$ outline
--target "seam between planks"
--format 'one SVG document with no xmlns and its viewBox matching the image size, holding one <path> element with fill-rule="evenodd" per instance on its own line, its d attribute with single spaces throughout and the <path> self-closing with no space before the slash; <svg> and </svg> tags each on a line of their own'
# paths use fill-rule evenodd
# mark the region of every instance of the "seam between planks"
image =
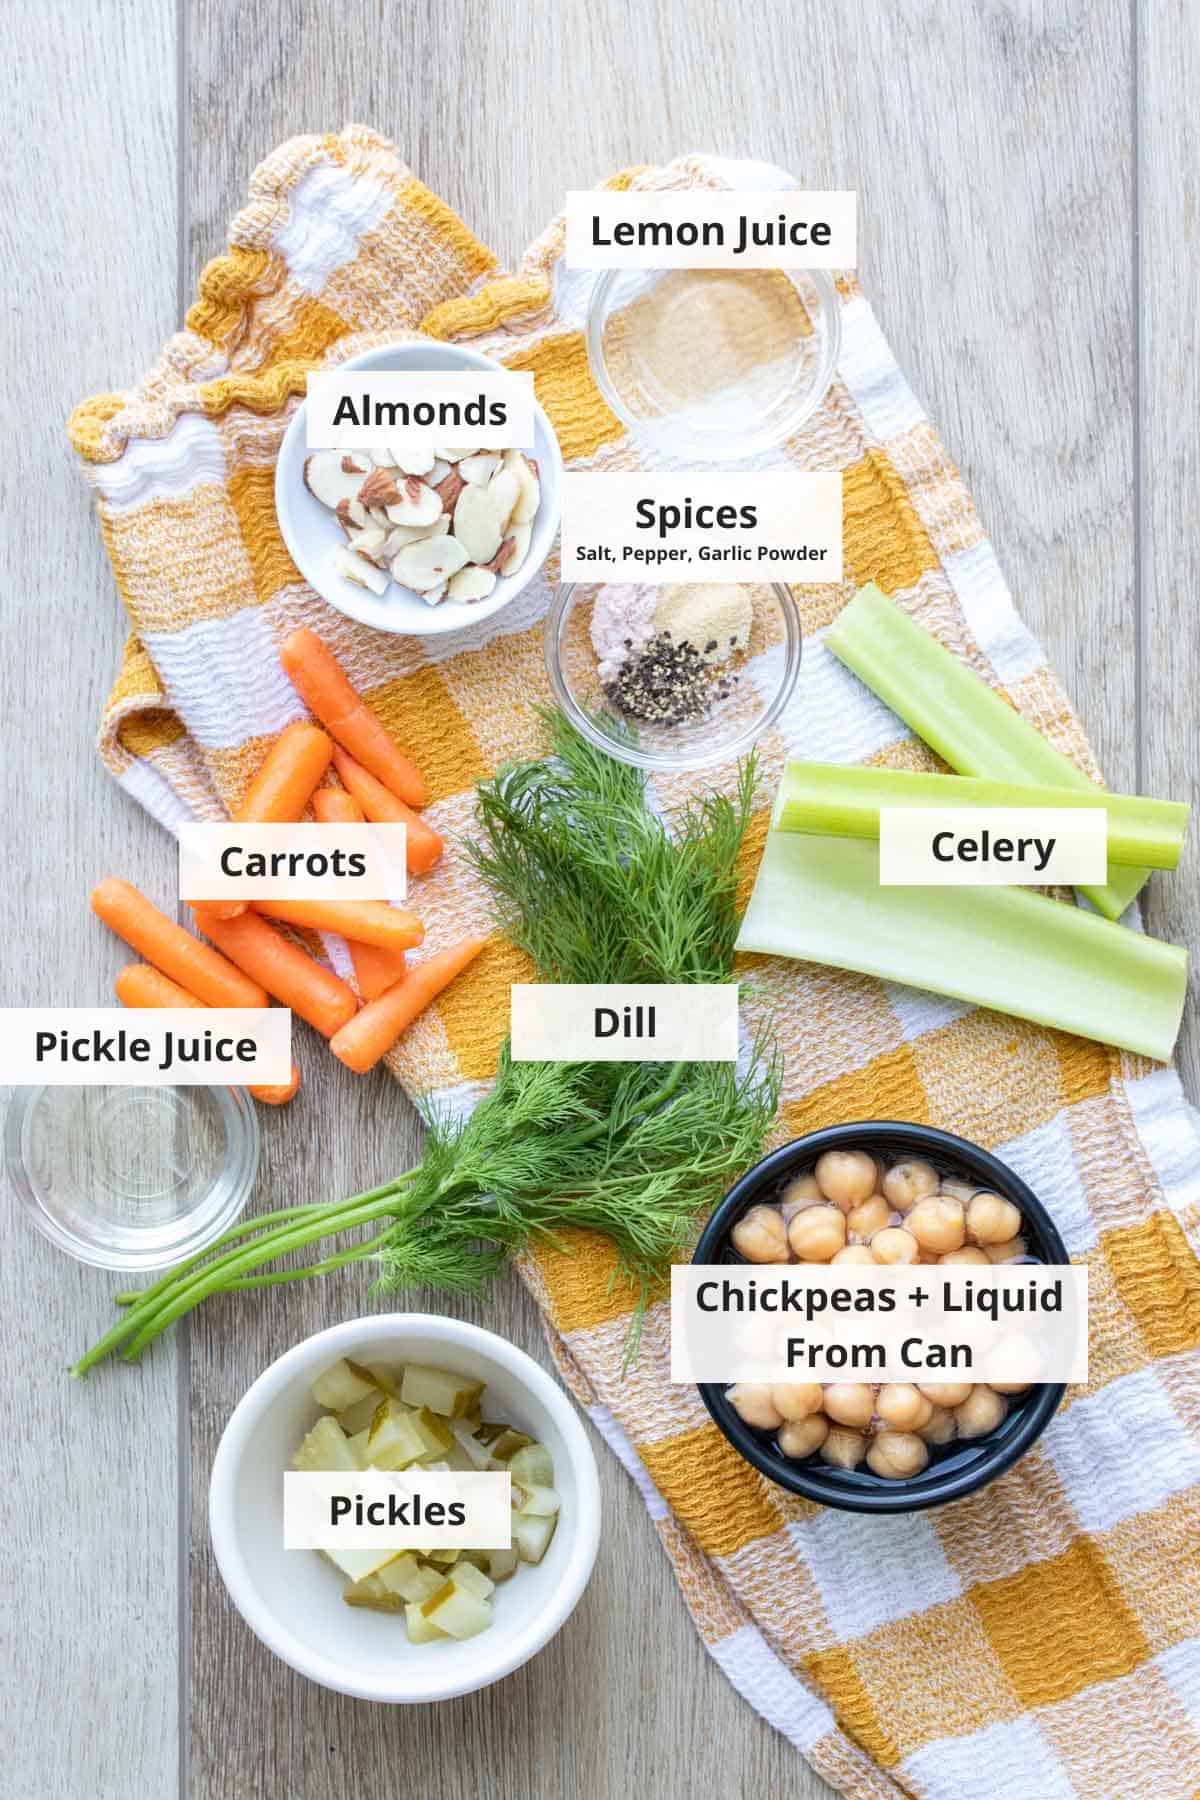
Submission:
<svg viewBox="0 0 1200 1800">
<path fill-rule="evenodd" d="M 177 1751 L 179 1800 L 190 1800 L 190 1539 L 192 1474 L 191 1441 L 191 1323 L 185 1318 L 177 1323 L 176 1373 L 177 1589 Z M 188 103 L 189 29 L 189 0 L 175 0 L 176 56 L 176 309 L 181 329 L 190 298 L 189 238 L 190 228 L 188 191 L 190 114 Z"/>
<path fill-rule="evenodd" d="M 1147 762 L 1146 737 L 1148 660 L 1148 641 L 1146 559 L 1144 439 L 1143 405 L 1146 388 L 1143 363 L 1144 347 L 1144 268 L 1141 235 L 1143 208 L 1142 108 L 1141 103 L 1142 43 L 1141 0 L 1130 0 L 1131 157 L 1130 204 L 1131 222 L 1133 461 L 1133 580 L 1135 680 L 1135 772 L 1138 792 L 1145 791 Z"/>
</svg>

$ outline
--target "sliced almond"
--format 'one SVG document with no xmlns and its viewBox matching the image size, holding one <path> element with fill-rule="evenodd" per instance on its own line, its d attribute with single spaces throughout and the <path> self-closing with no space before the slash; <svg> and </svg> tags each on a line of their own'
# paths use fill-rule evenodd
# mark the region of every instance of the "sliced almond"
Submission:
<svg viewBox="0 0 1200 1800">
<path fill-rule="evenodd" d="M 501 576 L 508 577 L 516 573 L 527 556 L 531 541 L 532 529 L 531 525 L 516 525 L 511 527 L 504 543 L 512 546 L 499 561 L 498 571 Z"/>
<path fill-rule="evenodd" d="M 391 565 L 393 575 L 397 581 L 416 592 L 423 593 L 433 589 L 459 571 L 469 560 L 468 551 L 456 537 L 444 535 L 434 538 L 424 538 L 407 546 L 398 552 Z"/>
<path fill-rule="evenodd" d="M 448 471 L 437 489 L 446 512 L 453 513 L 459 496 L 466 485 L 463 478 L 459 473 L 457 467 L 448 467 Z"/>
<path fill-rule="evenodd" d="M 355 498 L 349 502 L 348 511 L 350 519 L 355 526 L 364 527 L 369 523 L 368 513 L 366 508 L 359 499 Z"/>
<path fill-rule="evenodd" d="M 519 491 L 518 479 L 511 470 L 503 468 L 496 473 L 488 484 L 487 493 L 501 522 L 501 534 L 505 535 L 505 528 L 510 520 L 518 501 Z"/>
<path fill-rule="evenodd" d="M 474 565 L 467 565 L 451 578 L 448 584 L 448 595 L 452 601 L 467 603 L 476 602 L 488 597 L 496 585 L 496 576 L 491 570 Z"/>
<path fill-rule="evenodd" d="M 388 571 L 378 569 L 369 561 L 350 550 L 338 552 L 335 566 L 338 573 L 352 583 L 381 597 L 389 585 Z"/>
<path fill-rule="evenodd" d="M 447 586 L 446 582 L 441 582 L 435 588 L 426 590 L 421 595 L 422 600 L 429 606 L 435 606 L 445 599 L 447 592 Z"/>
<path fill-rule="evenodd" d="M 357 498 L 367 507 L 384 507 L 399 501 L 402 492 L 398 472 L 380 469 L 371 471 L 359 488 Z"/>
<path fill-rule="evenodd" d="M 364 528 L 352 528 L 349 534 L 351 548 L 359 554 L 373 559 L 384 547 L 388 533 L 376 525 L 371 524 Z"/>
<path fill-rule="evenodd" d="M 540 502 L 540 483 L 528 459 L 518 450 L 509 450 L 505 455 L 505 467 L 516 479 L 518 486 L 518 498 L 511 517 L 511 523 L 515 525 L 530 523 L 535 516 Z"/>
<path fill-rule="evenodd" d="M 501 457 L 498 453 L 486 452 L 478 452 L 462 458 L 457 467 L 458 473 L 466 483 L 485 483 L 490 481 L 501 466 Z"/>
<path fill-rule="evenodd" d="M 397 537 L 396 549 L 424 538 L 449 534 L 451 530 L 451 520 L 449 514 L 441 513 L 435 520 L 428 524 L 420 526 L 410 526 L 392 523 L 389 535 Z"/>
<path fill-rule="evenodd" d="M 435 523 L 444 509 L 440 494 L 415 476 L 406 476 L 394 500 L 387 505 L 388 520 L 393 524 L 410 527 L 426 526 Z"/>
<path fill-rule="evenodd" d="M 451 464 L 439 458 L 434 461 L 431 471 L 425 478 L 429 486 L 438 487 L 450 472 Z"/>
<path fill-rule="evenodd" d="M 397 435 L 387 440 L 386 448 L 393 463 L 406 473 L 418 476 L 426 476 L 431 472 L 435 459 L 434 452 L 420 443 Z"/>
<path fill-rule="evenodd" d="M 502 530 L 507 514 L 500 511 L 492 492 L 493 482 L 486 485 L 466 484 L 459 495 L 454 511 L 454 535 L 465 547 L 469 560 L 482 565 L 487 563 L 495 554 L 502 540 Z"/>
<path fill-rule="evenodd" d="M 331 510 L 336 510 L 340 501 L 356 499 L 369 471 L 366 465 L 359 465 L 336 450 L 316 451 L 306 458 L 303 470 L 305 485 L 317 500 Z M 346 460 L 352 465 L 348 471 L 343 465 Z"/>
</svg>

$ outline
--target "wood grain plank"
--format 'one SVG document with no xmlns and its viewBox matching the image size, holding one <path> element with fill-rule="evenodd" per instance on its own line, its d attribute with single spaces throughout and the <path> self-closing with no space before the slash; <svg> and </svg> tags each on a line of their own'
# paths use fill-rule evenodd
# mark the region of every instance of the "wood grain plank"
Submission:
<svg viewBox="0 0 1200 1800">
<path fill-rule="evenodd" d="M 1132 779 L 1132 670 L 1112 667 L 1104 649 L 1128 607 L 1132 572 L 1128 47 L 1123 6 L 1073 0 L 1050 15 L 1032 0 L 947 8 L 917 0 L 866 10 L 850 0 L 563 0 L 526 18 L 503 0 L 465 0 L 389 15 L 370 0 L 342 0 L 334 13 L 279 0 L 248 10 L 221 0 L 193 0 L 189 53 L 189 247 L 193 267 L 218 250 L 252 165 L 285 135 L 362 120 L 394 137 L 417 172 L 511 263 L 561 203 L 562 194 L 623 166 L 696 148 L 779 161 L 811 185 L 860 188 L 866 283 L 899 355 L 972 482 L 1022 607 L 1050 644 L 1114 779 Z M 829 1791 L 726 1684 L 700 1648 L 638 1497 L 602 1451 L 607 1514 L 598 1574 L 573 1621 L 539 1659 L 495 1689 L 433 1711 L 384 1711 L 316 1691 L 270 1659 L 234 1616 L 209 1563 L 201 1502 L 208 1463 L 228 1410 L 265 1361 L 308 1331 L 360 1308 L 363 1282 L 351 1273 L 317 1291 L 283 1290 L 250 1307 L 224 1303 L 194 1328 L 192 1797 L 286 1792 L 296 1800 L 344 1789 L 374 1800 L 414 1767 L 438 1800 L 488 1794 L 545 1797 L 723 1793 L 813 1795 Z M 338 1195 L 403 1165 L 415 1145 L 408 1116 L 382 1076 L 356 1087 L 342 1071 L 309 1067 L 303 1110 L 271 1122 L 261 1206 L 300 1190 Z M 470 1315 L 546 1357 L 529 1301 L 509 1283 Z M 382 17 L 392 28 L 387 55 L 376 53 Z"/>
<path fill-rule="evenodd" d="M 10 140 L 0 175 L 0 256 L 11 277 L 5 325 L 4 537 L 0 547 L 0 624 L 7 649 L 0 678 L 0 758 L 8 784 L 11 865 L 0 888 L 7 1005 L 110 1004 L 112 975 L 127 957 L 88 911 L 89 884 L 112 868 L 166 896 L 171 890 L 166 838 L 113 784 L 94 754 L 95 727 L 126 633 L 89 499 L 62 430 L 68 411 L 91 391 L 135 380 L 175 321 L 176 252 L 175 45 L 171 11 L 122 0 L 97 0 L 88 8 L 53 0 L 40 7 L 8 10 L 0 85 Z M 35 1233 L 7 1190 L 6 1254 L 0 1260 L 0 1307 L 8 1324 L 0 1343 L 8 1499 L 0 1560 L 6 1597 L 0 1641 L 6 1679 L 2 1789 L 16 1800 L 124 1800 L 176 1792 L 178 1756 L 177 1356 L 173 1349 L 139 1374 L 103 1369 L 81 1388 L 66 1375 L 67 1364 L 110 1324 L 117 1276 L 79 1267 Z"/>
<path fill-rule="evenodd" d="M 1200 574 L 1195 525 L 1200 459 L 1196 422 L 1200 414 L 1200 384 L 1195 347 L 1195 322 L 1200 310 L 1200 132 L 1193 98 L 1200 75 L 1200 17 L 1187 0 L 1140 7 L 1140 254 L 1141 576 L 1143 684 L 1141 702 L 1144 790 L 1200 802 L 1196 749 L 1200 739 L 1200 657 L 1194 598 Z M 1148 929 L 1194 948 L 1200 939 L 1200 857 L 1194 832 L 1177 873 L 1152 885 L 1147 910 Z M 1178 1056 L 1188 1097 L 1200 1102 L 1200 1047 L 1194 979 Z"/>
</svg>

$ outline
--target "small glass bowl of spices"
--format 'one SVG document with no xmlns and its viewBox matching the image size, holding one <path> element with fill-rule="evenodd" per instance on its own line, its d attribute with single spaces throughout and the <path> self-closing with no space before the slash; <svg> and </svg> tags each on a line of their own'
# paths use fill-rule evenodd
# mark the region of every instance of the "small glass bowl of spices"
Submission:
<svg viewBox="0 0 1200 1800">
<path fill-rule="evenodd" d="M 599 582 L 562 585 L 545 623 L 545 656 L 554 694 L 580 733 L 616 758 L 648 770 L 692 769 L 733 759 L 745 753 L 779 715 L 794 690 L 800 667 L 801 637 L 798 614 L 789 590 L 780 584 L 680 583 L 666 586 Z"/>
</svg>

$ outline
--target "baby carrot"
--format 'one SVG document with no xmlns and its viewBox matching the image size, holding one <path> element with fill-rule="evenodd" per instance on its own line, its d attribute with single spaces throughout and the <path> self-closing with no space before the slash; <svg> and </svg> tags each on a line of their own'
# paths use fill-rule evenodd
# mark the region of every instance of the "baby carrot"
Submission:
<svg viewBox="0 0 1200 1800">
<path fill-rule="evenodd" d="M 122 969 L 115 980 L 114 989 L 121 1002 L 131 1008 L 205 1008 L 204 1003 L 149 965 L 133 963 Z M 250 1085 L 246 1090 L 253 1098 L 267 1104 L 281 1104 L 293 1097 L 301 1082 L 299 1067 L 293 1061 L 291 1075 L 287 1084 Z"/>
<path fill-rule="evenodd" d="M 359 988 L 364 1000 L 370 1001 L 391 986 L 405 971 L 405 953 L 383 949 L 347 938 L 347 944 Z M 356 801 L 340 787 L 321 787 L 311 796 L 314 815 L 319 823 L 364 823 L 364 815 Z"/>
<path fill-rule="evenodd" d="M 400 952 L 420 944 L 424 937 L 424 927 L 415 914 L 377 900 L 285 900 L 256 900 L 253 910 L 297 926 L 334 932 L 350 940 Z"/>
<path fill-rule="evenodd" d="M 430 794 L 423 778 L 350 683 L 337 660 L 321 639 L 307 627 L 291 632 L 280 650 L 281 664 L 308 707 L 334 737 L 372 773 L 413 808 L 426 805 Z"/>
<path fill-rule="evenodd" d="M 129 883 L 110 876 L 93 888 L 90 904 L 97 915 L 146 960 L 201 1001 L 215 1007 L 266 1007 L 269 995 L 263 985 L 174 922 Z"/>
<path fill-rule="evenodd" d="M 349 986 L 282 936 L 257 913 L 249 911 L 232 920 L 217 919 L 206 906 L 192 907 L 201 929 L 233 963 L 262 983 L 266 991 L 329 1038 L 356 1012 L 357 1002 Z"/>
<path fill-rule="evenodd" d="M 368 819 L 377 823 L 404 823 L 407 829 L 406 846 L 407 869 L 412 873 L 425 873 L 441 856 L 444 846 L 441 836 L 374 775 L 343 750 L 335 749 L 333 755 L 334 764 L 339 776 Z"/>
<path fill-rule="evenodd" d="M 330 1049 L 344 1064 L 356 1072 L 366 1072 L 374 1066 L 420 1013 L 478 956 L 488 939 L 474 935 L 435 953 L 411 967 L 395 985 L 365 1007 L 331 1039 Z"/>
<path fill-rule="evenodd" d="M 249 1086 L 246 1091 L 255 1099 L 261 1103 L 269 1105 L 281 1105 L 292 1099 L 301 1084 L 301 1075 L 298 1065 L 293 1062 L 289 1081 L 285 1084 L 262 1084 Z"/>
<path fill-rule="evenodd" d="M 314 789 L 328 767 L 333 749 L 332 741 L 326 733 L 307 721 L 295 721 L 284 729 L 269 750 L 233 816 L 239 823 L 290 823 L 300 819 Z M 244 901 L 208 901 L 216 917 L 233 918 L 245 911 L 248 903 Z"/>
<path fill-rule="evenodd" d="M 135 1008 L 203 1008 L 205 1003 L 154 968 L 144 963 L 132 963 L 124 967 L 115 979 L 114 991 L 124 1005 Z"/>
<path fill-rule="evenodd" d="M 306 721 L 295 721 L 286 727 L 269 750 L 233 816 L 240 823 L 287 823 L 299 820 L 315 788 L 328 767 L 334 746 L 328 734 Z"/>
</svg>

